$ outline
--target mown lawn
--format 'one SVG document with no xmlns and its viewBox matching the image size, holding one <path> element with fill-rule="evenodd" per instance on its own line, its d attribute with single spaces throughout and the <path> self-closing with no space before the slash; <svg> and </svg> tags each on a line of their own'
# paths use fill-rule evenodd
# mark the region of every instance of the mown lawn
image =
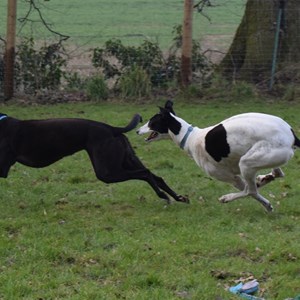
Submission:
<svg viewBox="0 0 300 300">
<path fill-rule="evenodd" d="M 280 300 L 300 294 L 300 246 L 300 208 L 298 194 L 300 190 L 299 171 L 300 151 L 284 169 L 286 178 L 277 180 L 264 188 L 263 194 L 270 199 L 276 211 L 268 215 L 256 201 L 247 198 L 225 205 L 218 203 L 218 197 L 233 190 L 229 185 L 213 180 L 204 174 L 191 159 L 170 141 L 164 141 L 148 144 L 132 131 L 128 136 L 139 157 L 156 174 L 163 177 L 172 188 L 180 193 L 189 195 L 192 204 L 175 203 L 168 205 L 161 201 L 145 182 L 133 181 L 108 185 L 98 181 L 94 175 L 86 153 L 82 152 L 62 160 L 44 169 L 33 169 L 17 164 L 12 168 L 8 179 L 0 181 L 0 299 L 199 299 L 238 299 L 225 290 L 236 280 L 253 276 L 260 282 L 260 294 L 267 300 Z M 157 105 L 163 105 L 165 101 L 160 100 L 153 104 L 126 104 L 114 103 L 96 104 L 90 103 L 64 104 L 49 106 L 1 105 L 0 111 L 19 118 L 78 117 L 100 120 L 118 126 L 124 126 L 135 112 L 140 112 L 145 121 L 157 111 Z M 200 127 L 211 125 L 233 114 L 250 111 L 268 112 L 282 117 L 289 122 L 300 137 L 299 104 L 277 102 L 247 101 L 240 103 L 211 101 L 210 103 L 177 103 L 174 108 L 179 116 Z"/>
</svg>

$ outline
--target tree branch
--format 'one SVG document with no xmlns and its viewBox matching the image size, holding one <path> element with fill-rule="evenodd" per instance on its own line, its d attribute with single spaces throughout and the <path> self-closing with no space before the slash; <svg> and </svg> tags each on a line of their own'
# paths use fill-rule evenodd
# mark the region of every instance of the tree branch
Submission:
<svg viewBox="0 0 300 300">
<path fill-rule="evenodd" d="M 21 26 L 21 30 L 25 25 L 27 21 L 33 22 L 33 21 L 29 19 L 30 14 L 35 10 L 37 12 L 42 23 L 46 28 L 48 31 L 58 36 L 59 36 L 59 44 L 63 41 L 67 40 L 70 36 L 65 35 L 58 32 L 52 29 L 51 30 L 51 25 L 50 25 L 46 22 L 40 9 L 36 4 L 35 0 L 27 0 L 25 1 L 29 3 L 29 8 L 25 16 L 25 17 L 17 19 L 24 25 Z"/>
<path fill-rule="evenodd" d="M 210 0 L 202 0 L 198 1 L 194 6 L 195 9 L 196 7 L 198 12 L 202 12 L 204 7 L 206 6 L 209 7 L 214 6 L 212 5 Z"/>
<path fill-rule="evenodd" d="M 213 7 L 218 6 L 213 4 L 212 4 L 211 0 L 199 0 L 194 6 L 194 8 L 197 8 L 197 11 L 202 14 L 205 18 L 207 18 L 210 23 L 211 21 L 211 19 L 208 15 L 204 13 L 204 8 L 207 7 Z"/>
</svg>

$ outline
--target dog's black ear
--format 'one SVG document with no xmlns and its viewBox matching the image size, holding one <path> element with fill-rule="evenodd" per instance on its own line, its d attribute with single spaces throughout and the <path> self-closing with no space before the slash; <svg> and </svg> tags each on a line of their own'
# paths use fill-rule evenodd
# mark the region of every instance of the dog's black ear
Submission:
<svg viewBox="0 0 300 300">
<path fill-rule="evenodd" d="M 165 108 L 168 109 L 172 109 L 173 105 L 173 101 L 171 100 L 167 100 L 165 104 Z"/>
<path fill-rule="evenodd" d="M 167 111 L 164 107 L 158 106 L 158 107 L 160 111 L 160 113 L 163 113 Z"/>
<path fill-rule="evenodd" d="M 171 100 L 167 100 L 165 104 L 165 109 L 166 109 L 173 114 L 176 115 L 173 109 L 173 101 Z"/>
</svg>

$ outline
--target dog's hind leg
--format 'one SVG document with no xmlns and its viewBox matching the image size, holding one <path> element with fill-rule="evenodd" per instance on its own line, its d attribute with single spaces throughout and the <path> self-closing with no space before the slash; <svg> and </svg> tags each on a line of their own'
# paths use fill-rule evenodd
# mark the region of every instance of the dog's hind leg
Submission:
<svg viewBox="0 0 300 300">
<path fill-rule="evenodd" d="M 279 148 L 274 149 L 271 145 L 265 142 L 261 142 L 254 145 L 240 160 L 239 164 L 241 176 L 245 182 L 245 187 L 243 191 L 222 196 L 220 199 L 221 202 L 229 202 L 237 199 L 242 197 L 251 196 L 264 206 L 267 211 L 271 211 L 273 210 L 272 206 L 268 200 L 259 194 L 255 178 L 258 170 L 263 169 L 269 167 L 281 165 L 289 159 L 290 155 L 286 153 L 287 149 L 286 148 L 278 149 Z"/>
<path fill-rule="evenodd" d="M 270 173 L 263 175 L 258 175 L 256 179 L 256 184 L 258 188 L 260 188 L 269 183 L 277 178 L 284 177 L 284 174 L 281 168 L 274 168 Z"/>
<path fill-rule="evenodd" d="M 285 147 L 275 148 L 272 144 L 262 141 L 255 144 L 240 160 L 239 164 L 241 176 L 245 181 L 246 185 L 244 190 L 240 193 L 230 194 L 223 196 L 219 199 L 223 202 L 227 202 L 243 197 L 247 196 L 251 196 L 263 205 L 267 211 L 272 211 L 273 208 L 269 201 L 261 195 L 259 194 L 255 178 L 258 170 L 273 167 L 274 174 L 271 175 L 278 178 L 284 174 L 278 166 L 282 165 L 288 161 L 293 155 L 293 151 L 289 146 Z"/>
<path fill-rule="evenodd" d="M 254 170 L 254 175 L 250 176 L 246 176 L 245 180 L 246 182 L 244 190 L 241 191 L 236 193 L 232 193 L 224 195 L 219 198 L 219 201 L 223 203 L 227 203 L 235 200 L 241 198 L 248 196 L 251 196 L 264 206 L 266 210 L 270 212 L 271 210 L 272 212 L 273 208 L 269 201 L 261 195 L 258 192 L 254 178 L 255 178 L 255 172 Z"/>
</svg>

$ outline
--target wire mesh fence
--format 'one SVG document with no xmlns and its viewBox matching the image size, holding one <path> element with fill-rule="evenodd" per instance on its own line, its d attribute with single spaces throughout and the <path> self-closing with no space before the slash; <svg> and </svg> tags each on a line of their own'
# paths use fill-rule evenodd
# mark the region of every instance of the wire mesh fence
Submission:
<svg viewBox="0 0 300 300">
<path fill-rule="evenodd" d="M 146 1 L 130 0 L 126 1 L 122 0 L 94 0 L 65 2 L 32 0 L 24 0 L 18 2 L 17 27 L 17 40 L 16 53 L 18 57 L 27 42 L 27 53 L 23 54 L 22 60 L 28 59 L 26 66 L 33 65 L 31 54 L 40 60 L 49 53 L 52 45 L 59 45 L 52 63 L 58 65 L 75 82 L 76 76 L 89 77 L 100 71 L 93 65 L 93 52 L 95 48 L 104 47 L 107 41 L 118 40 L 126 47 L 139 48 L 144 41 L 149 41 L 153 44 L 157 45 L 164 55 L 168 55 L 173 50 L 176 43 L 176 27 L 182 23 L 183 15 L 183 1 L 163 0 Z M 281 48 L 292 49 L 288 54 L 290 62 L 294 57 L 294 49 L 300 46 L 299 40 L 300 24 L 300 8 L 293 9 L 292 3 L 296 0 L 289 0 L 290 5 L 283 8 L 279 26 L 277 26 L 280 4 L 287 1 L 229 0 L 210 1 L 195 1 L 195 4 L 205 3 L 206 5 L 195 11 L 193 17 L 193 38 L 198 44 L 207 59 L 213 63 L 218 64 L 227 55 L 227 64 L 224 68 L 231 78 L 236 79 L 236 74 L 241 68 L 253 79 L 256 75 L 256 71 L 262 68 L 270 74 L 273 67 L 276 74 L 276 62 L 274 58 L 274 50 L 278 50 L 276 55 L 283 56 Z M 0 21 L 0 68 L 1 91 L 3 95 L 4 61 L 6 26 L 5 13 L 7 9 L 7 3 L 1 2 L 0 7 L 3 17 Z M 284 45 L 282 37 L 294 35 L 295 39 L 284 42 L 294 46 Z M 297 64 L 299 57 L 295 57 L 294 72 L 298 72 L 299 68 Z M 24 85 L 20 84 L 17 89 L 24 92 Z M 275 40 L 276 32 L 280 36 L 277 45 Z M 245 47 L 251 44 L 252 48 L 246 53 Z M 242 25 L 248 20 L 243 32 L 237 32 L 243 30 Z M 45 71 L 47 73 L 52 66 L 47 65 Z M 16 84 L 20 83 L 20 78 L 16 78 Z M 31 49 L 28 45 L 29 40 L 32 42 Z M 237 45 L 232 50 L 229 45 Z M 16 64 L 16 74 L 20 67 Z M 36 72 L 32 77 L 39 78 Z M 287 27 L 291 28 L 291 32 L 287 31 Z M 245 20 L 247 8 L 248 16 Z"/>
</svg>

